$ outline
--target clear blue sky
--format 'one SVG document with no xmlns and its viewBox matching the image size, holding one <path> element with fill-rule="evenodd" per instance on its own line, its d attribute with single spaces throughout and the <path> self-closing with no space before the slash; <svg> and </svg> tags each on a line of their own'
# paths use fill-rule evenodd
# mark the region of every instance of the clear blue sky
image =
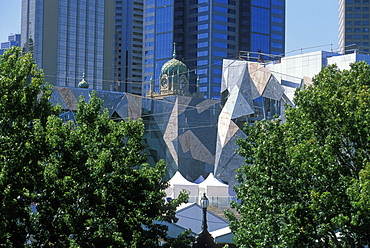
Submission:
<svg viewBox="0 0 370 248">
<path fill-rule="evenodd" d="M 287 0 L 286 33 L 286 49 L 287 55 L 291 55 L 301 53 L 302 48 L 314 47 L 316 48 L 302 50 L 303 53 L 311 51 L 324 50 L 330 51 L 332 48 L 335 52 L 338 48 L 338 40 L 337 36 L 338 32 L 338 0 Z M 7 36 L 13 33 L 20 33 L 21 30 L 20 25 L 21 0 L 0 0 L 0 42 L 7 41 Z M 328 44 L 334 44 L 331 46 Z M 294 52 L 290 51 L 297 50 Z"/>
</svg>

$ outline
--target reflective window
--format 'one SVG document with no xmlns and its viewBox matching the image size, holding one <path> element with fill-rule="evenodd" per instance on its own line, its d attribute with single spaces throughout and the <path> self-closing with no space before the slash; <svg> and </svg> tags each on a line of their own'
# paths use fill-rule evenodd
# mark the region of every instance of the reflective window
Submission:
<svg viewBox="0 0 370 248">
<path fill-rule="evenodd" d="M 154 21 L 154 16 L 149 16 L 151 17 L 146 17 L 145 20 L 147 22 Z"/>
<path fill-rule="evenodd" d="M 207 15 L 203 15 L 198 17 L 198 21 L 202 21 L 210 19 L 209 18 L 209 16 Z"/>
<path fill-rule="evenodd" d="M 157 59 L 170 58 L 172 55 L 172 48 L 173 44 L 172 39 L 172 33 L 164 33 L 166 34 L 162 34 L 156 35 L 155 44 L 155 58 Z"/>
<path fill-rule="evenodd" d="M 272 34 L 272 39 L 281 40 L 283 39 L 282 35 Z"/>
<path fill-rule="evenodd" d="M 204 12 L 209 10 L 209 6 L 208 5 L 206 6 L 200 7 L 198 8 L 198 12 Z"/>
<path fill-rule="evenodd" d="M 272 0 L 272 3 L 273 5 L 282 6 L 284 5 L 282 0 Z"/>
<path fill-rule="evenodd" d="M 145 34 L 145 39 L 154 38 L 154 33 L 148 33 L 150 34 Z"/>
<path fill-rule="evenodd" d="M 147 8 L 145 11 L 145 13 L 153 13 L 154 12 L 154 8 Z"/>
<path fill-rule="evenodd" d="M 202 33 L 197 35 L 198 37 L 198 39 L 207 38 L 208 38 L 208 33 Z"/>
<path fill-rule="evenodd" d="M 218 51 L 214 51 L 214 55 L 217 56 L 225 58 L 227 57 L 227 53 L 225 52 Z"/>
<path fill-rule="evenodd" d="M 145 63 L 144 61 L 145 64 L 150 64 L 154 63 L 154 60 L 152 59 L 145 59 Z"/>
<path fill-rule="evenodd" d="M 200 42 L 202 43 L 198 43 L 197 46 L 199 48 L 208 47 L 208 42 Z"/>
<path fill-rule="evenodd" d="M 229 37 L 225 34 L 215 33 L 214 36 L 215 38 L 226 39 Z"/>
<path fill-rule="evenodd" d="M 228 20 L 228 18 L 226 16 L 214 15 L 214 18 L 215 20 L 227 22 Z"/>
<path fill-rule="evenodd" d="M 201 24 L 203 25 L 198 25 L 198 30 L 201 30 L 208 29 L 209 25 L 208 27 L 208 24 Z"/>
<path fill-rule="evenodd" d="M 278 43 L 271 43 L 271 45 L 272 47 L 281 49 L 283 46 L 282 44 Z"/>
<path fill-rule="evenodd" d="M 156 0 L 156 6 L 159 7 L 168 5 L 172 4 L 173 1 L 171 0 Z"/>
<path fill-rule="evenodd" d="M 198 76 L 200 74 L 207 74 L 207 69 L 200 69 L 198 70 L 197 71 Z"/>
<path fill-rule="evenodd" d="M 277 17 L 273 17 L 270 19 L 274 22 L 280 23 L 284 22 L 282 20 L 282 18 Z"/>
<path fill-rule="evenodd" d="M 279 9 L 272 8 L 272 13 L 282 15 L 283 14 L 283 10 Z"/>
<path fill-rule="evenodd" d="M 216 11 L 227 13 L 228 11 L 228 9 L 223 7 L 217 6 L 215 6 L 214 9 Z"/>
<path fill-rule="evenodd" d="M 269 36 L 265 35 L 257 34 L 253 34 L 251 35 L 252 51 L 257 51 L 261 50 L 264 53 L 269 53 L 270 49 L 269 50 L 270 41 Z"/>
<path fill-rule="evenodd" d="M 215 74 L 222 74 L 222 70 L 220 69 L 215 69 L 213 70 Z"/>
<path fill-rule="evenodd" d="M 197 63 L 198 66 L 204 65 L 207 65 L 208 64 L 208 60 L 201 60 L 197 61 Z"/>
<path fill-rule="evenodd" d="M 208 56 L 208 51 L 199 51 L 201 52 L 197 52 L 197 55 L 198 57 L 203 56 Z"/>
<path fill-rule="evenodd" d="M 145 30 L 153 30 L 154 29 L 154 25 L 147 25 L 146 27 L 145 25 Z"/>
<path fill-rule="evenodd" d="M 252 5 L 261 6 L 261 7 L 270 8 L 270 0 L 252 0 Z"/>
<path fill-rule="evenodd" d="M 218 42 L 214 42 L 214 46 L 216 47 L 227 48 L 227 44 L 225 43 Z"/>
<path fill-rule="evenodd" d="M 283 31 L 283 27 L 272 25 L 272 30 L 277 31 Z"/>
<path fill-rule="evenodd" d="M 168 18 L 172 16 L 172 12 L 173 8 L 171 7 L 163 7 L 165 8 L 160 8 L 156 10 L 156 33 L 171 31 L 173 30 L 173 23 L 171 18 Z"/>
<path fill-rule="evenodd" d="M 227 26 L 218 24 L 214 24 L 214 28 L 216 29 L 223 30 L 227 31 L 228 30 Z"/>
<path fill-rule="evenodd" d="M 270 22 L 269 20 L 270 14 L 269 10 L 255 7 L 252 7 L 252 16 L 253 24 L 251 25 L 252 27 L 252 32 L 256 32 L 260 33 L 269 34 L 270 30 Z"/>
</svg>

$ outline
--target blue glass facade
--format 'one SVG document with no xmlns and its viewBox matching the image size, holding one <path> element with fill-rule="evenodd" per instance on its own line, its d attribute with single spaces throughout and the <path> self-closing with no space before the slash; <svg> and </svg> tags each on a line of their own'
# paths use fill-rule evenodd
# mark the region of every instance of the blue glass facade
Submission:
<svg viewBox="0 0 370 248">
<path fill-rule="evenodd" d="M 239 51 L 253 52 L 251 58 L 260 58 L 259 52 L 265 54 L 280 55 L 284 53 L 285 47 L 285 0 L 217 0 L 213 1 L 203 0 L 191 0 L 187 1 L 171 0 L 146 0 L 144 4 L 144 27 L 143 92 L 144 96 L 148 91 L 150 79 L 153 78 L 155 86 L 154 90 L 158 91 L 160 68 L 167 60 L 171 59 L 174 41 L 176 45 L 177 58 L 185 63 L 190 71 L 190 91 L 194 92 L 196 88 L 196 80 L 199 76 L 199 86 L 206 99 L 220 99 L 220 91 L 222 60 L 226 58 L 235 59 L 239 57 Z"/>
<path fill-rule="evenodd" d="M 0 54 L 1 56 L 4 52 L 6 50 L 13 46 L 15 46 L 20 47 L 21 41 L 21 35 L 19 34 L 15 34 L 8 36 L 8 41 L 4 42 L 3 41 L 0 45 Z"/>
<path fill-rule="evenodd" d="M 82 0 L 78 1 L 72 0 L 46 1 L 42 0 L 22 0 L 22 47 L 25 52 L 32 52 L 37 63 L 45 72 L 45 80 L 55 85 L 76 87 L 85 72 L 86 78 L 92 88 L 99 89 L 109 89 L 109 85 L 113 83 L 113 56 L 114 22 L 113 18 L 114 12 L 114 0 Z"/>
</svg>

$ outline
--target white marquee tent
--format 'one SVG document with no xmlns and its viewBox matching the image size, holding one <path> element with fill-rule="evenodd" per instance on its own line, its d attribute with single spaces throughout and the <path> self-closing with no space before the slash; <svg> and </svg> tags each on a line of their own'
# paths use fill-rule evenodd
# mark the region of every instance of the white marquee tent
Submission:
<svg viewBox="0 0 370 248">
<path fill-rule="evenodd" d="M 220 197 L 227 197 L 229 196 L 228 191 L 228 185 L 221 182 L 217 179 L 214 177 L 213 173 L 210 173 L 206 179 L 202 182 L 199 185 L 199 191 L 201 194 L 206 193 L 206 195 L 211 197 L 215 196 Z"/>
<path fill-rule="evenodd" d="M 177 198 L 180 192 L 184 189 L 188 191 L 189 193 L 189 198 L 198 197 L 198 184 L 193 183 L 184 178 L 178 170 L 173 177 L 169 180 L 169 187 L 165 190 L 166 194 L 166 196 L 171 198 L 173 199 Z"/>
</svg>

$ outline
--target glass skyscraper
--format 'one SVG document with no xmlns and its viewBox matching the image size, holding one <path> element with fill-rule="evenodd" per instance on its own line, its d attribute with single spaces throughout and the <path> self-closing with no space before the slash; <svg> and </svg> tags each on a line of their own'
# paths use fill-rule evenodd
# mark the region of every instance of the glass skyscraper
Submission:
<svg viewBox="0 0 370 248">
<path fill-rule="evenodd" d="M 1 56 L 4 52 L 6 50 L 13 46 L 17 46 L 20 47 L 20 39 L 21 35 L 19 34 L 13 34 L 8 36 L 8 41 L 4 42 L 1 42 L 0 47 L 0 54 Z"/>
<path fill-rule="evenodd" d="M 144 0 L 143 80 L 143 94 L 148 93 L 151 77 L 154 81 L 154 92 L 159 90 L 159 75 L 162 65 L 172 58 L 174 42 L 177 58 L 187 65 L 190 71 L 191 91 L 195 91 L 196 82 L 199 77 L 199 90 L 203 93 L 205 98 L 215 99 L 220 97 L 220 91 L 222 67 L 222 60 L 226 58 L 234 59 L 239 57 L 240 50 L 252 59 L 271 58 L 275 55 L 283 55 L 285 48 L 285 0 L 190 0 L 186 1 L 174 0 Z"/>
<path fill-rule="evenodd" d="M 122 91 L 137 94 L 141 94 L 142 66 L 142 53 L 143 31 L 143 5 L 144 0 L 137 0 L 125 1 L 115 0 L 115 15 L 114 19 L 115 23 L 115 32 L 114 77 L 115 84 L 114 86 L 116 91 Z"/>
<path fill-rule="evenodd" d="M 113 82 L 114 38 L 114 0 L 56 0 L 52 1 L 46 0 L 22 0 L 22 22 L 21 24 L 22 34 L 21 46 L 25 52 L 32 52 L 39 67 L 43 69 L 45 73 L 45 80 L 55 85 L 77 87 L 79 81 L 81 81 L 83 73 L 86 75 L 86 79 L 92 88 L 97 89 L 109 89 Z"/>
<path fill-rule="evenodd" d="M 369 38 L 370 32 L 370 0 L 339 0 L 339 47 L 341 53 L 351 53 L 355 51 L 368 54 L 370 51 L 370 42 Z"/>
</svg>

